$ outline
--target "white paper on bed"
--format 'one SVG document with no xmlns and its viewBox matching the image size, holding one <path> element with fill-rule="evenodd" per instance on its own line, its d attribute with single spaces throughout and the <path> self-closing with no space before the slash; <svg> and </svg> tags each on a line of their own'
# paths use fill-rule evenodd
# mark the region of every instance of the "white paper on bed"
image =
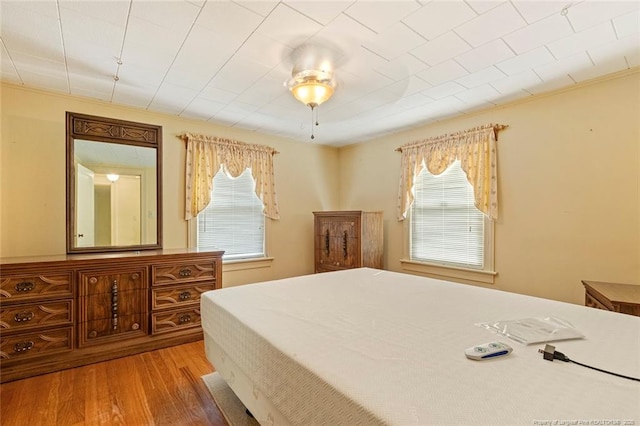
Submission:
<svg viewBox="0 0 640 426">
<path fill-rule="evenodd" d="M 493 332 L 507 337 L 512 340 L 525 345 L 544 342 L 550 342 L 564 340 L 584 338 L 585 336 L 579 331 L 574 328 L 573 325 L 562 319 L 549 317 L 542 318 L 528 318 L 513 320 L 507 320 L 479 323 L 477 325 Z"/>
<path fill-rule="evenodd" d="M 586 339 L 565 341 L 555 347 L 574 360 L 632 376 L 640 375 L 640 318 L 554 301 L 386 271 L 363 268 L 235 287 L 205 293 L 202 298 L 202 321 L 206 341 L 213 341 L 222 351 L 211 360 L 215 365 L 230 357 L 239 375 L 249 378 L 253 395 L 242 401 L 251 409 L 255 399 L 263 398 L 293 425 L 324 425 L 533 424 L 546 421 L 632 420 L 640 425 L 640 386 L 636 383 L 567 363 L 543 361 L 535 345 L 515 347 L 512 355 L 490 361 L 474 362 L 463 356 L 466 347 L 496 339 L 495 334 L 474 325 L 488 318 L 518 318 L 550 316 L 566 319 L 586 335 Z M 224 379 L 233 380 L 234 372 L 231 368 Z M 262 421 L 270 423 L 268 413 Z"/>
</svg>

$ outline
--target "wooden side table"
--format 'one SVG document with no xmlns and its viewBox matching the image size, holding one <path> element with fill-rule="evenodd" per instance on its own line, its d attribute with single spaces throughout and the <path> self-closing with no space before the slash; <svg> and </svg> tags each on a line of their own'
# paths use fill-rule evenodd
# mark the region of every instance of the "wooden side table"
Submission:
<svg viewBox="0 0 640 426">
<path fill-rule="evenodd" d="M 636 316 L 640 316 L 640 285 L 623 284 L 615 283 L 588 281 L 583 280 L 582 282 L 585 288 L 585 306 L 606 310 L 623 313 Z"/>
</svg>

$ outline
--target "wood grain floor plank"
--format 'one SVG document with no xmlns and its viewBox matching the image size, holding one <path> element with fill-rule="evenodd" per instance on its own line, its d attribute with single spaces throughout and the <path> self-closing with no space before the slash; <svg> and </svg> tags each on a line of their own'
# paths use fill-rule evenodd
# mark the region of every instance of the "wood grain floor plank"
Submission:
<svg viewBox="0 0 640 426">
<path fill-rule="evenodd" d="M 204 346 L 202 341 L 173 347 L 7 383 L 0 384 L 0 424 L 4 426 L 63 425 L 67 426 L 102 425 L 117 425 L 226 426 L 227 424 L 201 379 L 202 375 L 212 372 L 213 368 L 204 355 Z"/>
</svg>

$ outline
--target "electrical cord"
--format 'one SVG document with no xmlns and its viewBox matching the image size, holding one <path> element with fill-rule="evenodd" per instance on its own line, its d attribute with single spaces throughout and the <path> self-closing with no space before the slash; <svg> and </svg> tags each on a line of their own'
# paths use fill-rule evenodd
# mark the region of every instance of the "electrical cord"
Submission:
<svg viewBox="0 0 640 426">
<path fill-rule="evenodd" d="M 544 349 L 539 349 L 538 352 L 543 354 L 543 359 L 550 361 L 552 361 L 555 359 L 565 362 L 569 362 L 588 368 L 619 377 L 635 381 L 640 381 L 640 378 L 633 377 L 620 374 L 584 364 L 576 361 L 572 360 L 564 354 L 562 352 L 556 351 L 554 346 L 546 344 Z"/>
</svg>

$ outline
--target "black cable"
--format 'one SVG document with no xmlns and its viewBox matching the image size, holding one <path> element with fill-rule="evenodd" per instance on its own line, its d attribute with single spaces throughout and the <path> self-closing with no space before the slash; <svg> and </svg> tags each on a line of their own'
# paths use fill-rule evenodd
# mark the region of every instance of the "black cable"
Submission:
<svg viewBox="0 0 640 426">
<path fill-rule="evenodd" d="M 584 364 L 576 361 L 572 360 L 561 352 L 555 351 L 555 347 L 547 344 L 544 349 L 539 349 L 539 352 L 543 354 L 543 358 L 547 360 L 552 361 L 555 359 L 565 362 L 569 362 L 588 368 L 605 373 L 619 377 L 635 381 L 640 381 L 640 378 L 633 377 L 620 374 Z"/>
</svg>

